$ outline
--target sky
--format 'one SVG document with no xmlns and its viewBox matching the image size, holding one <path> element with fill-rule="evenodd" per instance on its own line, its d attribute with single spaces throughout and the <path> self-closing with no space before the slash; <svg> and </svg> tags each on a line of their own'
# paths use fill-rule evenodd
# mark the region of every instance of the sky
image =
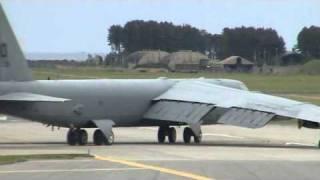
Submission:
<svg viewBox="0 0 320 180">
<path fill-rule="evenodd" d="M 102 53 L 110 52 L 110 48 L 107 41 L 108 28 L 114 24 L 124 25 L 127 21 L 139 19 L 144 20 L 169 21 L 175 24 L 189 24 L 198 28 L 203 29 L 213 34 L 221 33 L 224 27 L 231 27 L 247 26 L 271 28 L 275 29 L 285 40 L 287 49 L 290 50 L 296 43 L 296 39 L 299 32 L 304 26 L 308 27 L 312 25 L 320 26 L 320 0 L 0 0 L 12 25 L 24 52 L 55 52 L 62 53 L 79 52 Z"/>
</svg>

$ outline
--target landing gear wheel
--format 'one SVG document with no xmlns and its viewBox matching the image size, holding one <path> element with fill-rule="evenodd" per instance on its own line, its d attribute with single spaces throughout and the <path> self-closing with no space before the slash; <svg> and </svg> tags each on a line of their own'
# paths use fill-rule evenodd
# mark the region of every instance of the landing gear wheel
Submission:
<svg viewBox="0 0 320 180">
<path fill-rule="evenodd" d="M 196 136 L 190 127 L 186 127 L 184 130 L 183 134 L 183 138 L 184 142 L 185 143 L 187 144 L 191 142 L 191 138 L 193 135 L 194 139 L 194 142 L 198 144 L 199 143 L 201 143 L 202 139 L 202 132 L 200 132 L 199 136 Z"/>
<path fill-rule="evenodd" d="M 193 136 L 193 132 L 192 132 L 191 128 L 187 127 L 184 129 L 183 136 L 184 143 L 189 144 L 191 140 L 191 136 Z"/>
<path fill-rule="evenodd" d="M 112 131 L 111 134 L 111 135 L 106 138 L 105 144 L 108 145 L 112 145 L 114 141 L 114 135 Z"/>
<path fill-rule="evenodd" d="M 165 141 L 166 133 L 166 129 L 168 128 L 163 127 L 159 127 L 158 132 L 158 142 L 160 143 L 164 143 Z"/>
<path fill-rule="evenodd" d="M 99 129 L 95 130 L 95 131 L 93 135 L 93 141 L 95 145 L 103 145 L 104 143 L 105 136 L 104 136 L 103 132 Z"/>
<path fill-rule="evenodd" d="M 79 131 L 78 134 L 78 141 L 79 145 L 86 145 L 88 142 L 88 135 L 86 131 L 87 130 L 83 130 L 83 129 Z"/>
<path fill-rule="evenodd" d="M 199 136 L 194 135 L 194 139 L 195 143 L 199 144 L 200 142 L 201 144 L 202 138 L 202 132 L 200 132 Z M 193 132 L 193 134 L 194 134 L 194 133 Z"/>
<path fill-rule="evenodd" d="M 177 130 L 173 127 L 172 127 L 168 129 L 168 135 L 169 143 L 175 143 L 177 138 L 176 131 Z"/>
<path fill-rule="evenodd" d="M 78 138 L 79 134 L 77 130 L 75 129 L 70 128 L 67 134 L 67 143 L 72 146 L 76 145 L 78 141 Z"/>
<path fill-rule="evenodd" d="M 114 141 L 114 135 L 112 131 L 111 133 L 113 134 L 108 137 L 105 136 L 103 132 L 99 129 L 96 130 L 95 131 L 93 137 L 94 144 L 97 145 L 112 145 Z"/>
</svg>

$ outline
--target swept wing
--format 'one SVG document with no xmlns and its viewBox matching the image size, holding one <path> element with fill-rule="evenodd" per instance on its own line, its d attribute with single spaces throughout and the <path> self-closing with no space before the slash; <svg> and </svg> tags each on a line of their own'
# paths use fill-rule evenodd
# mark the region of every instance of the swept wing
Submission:
<svg viewBox="0 0 320 180">
<path fill-rule="evenodd" d="M 243 90 L 235 89 L 196 80 L 194 81 L 182 81 L 177 83 L 170 89 L 158 97 L 153 99 L 154 103 L 152 107 L 148 110 L 144 116 L 144 118 L 149 119 L 170 121 L 187 123 L 191 125 L 201 122 L 201 120 L 220 113 L 219 117 L 215 123 L 227 124 L 253 128 L 258 128 L 263 126 L 269 122 L 273 118 L 278 116 L 303 120 L 320 123 L 320 107 L 311 104 L 265 94 Z"/>
</svg>

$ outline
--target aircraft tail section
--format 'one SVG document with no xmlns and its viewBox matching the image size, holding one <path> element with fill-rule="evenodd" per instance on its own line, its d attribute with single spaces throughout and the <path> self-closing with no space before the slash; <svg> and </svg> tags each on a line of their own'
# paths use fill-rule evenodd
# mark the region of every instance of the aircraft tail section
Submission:
<svg viewBox="0 0 320 180">
<path fill-rule="evenodd" d="M 27 62 L 21 49 L 19 45 L 15 35 L 12 29 L 1 4 L 0 5 L 0 81 L 32 81 L 32 75 L 31 71 L 28 67 Z"/>
</svg>

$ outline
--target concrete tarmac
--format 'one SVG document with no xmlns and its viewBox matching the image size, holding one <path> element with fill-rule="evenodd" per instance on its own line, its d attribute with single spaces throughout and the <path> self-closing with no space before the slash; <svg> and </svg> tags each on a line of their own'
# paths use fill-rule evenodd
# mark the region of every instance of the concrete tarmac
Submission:
<svg viewBox="0 0 320 180">
<path fill-rule="evenodd" d="M 292 124 L 270 125 L 264 128 L 255 130 L 221 125 L 203 127 L 203 143 L 198 145 L 194 144 L 184 145 L 181 138 L 183 128 L 177 128 L 178 140 L 177 144 L 158 144 L 156 140 L 157 128 L 124 128 L 114 129 L 115 139 L 115 144 L 111 146 L 95 146 L 91 143 L 87 146 L 68 146 L 65 142 L 66 129 L 51 131 L 51 129 L 37 123 L 20 121 L 5 121 L 0 123 L 0 155 L 27 154 L 88 153 L 95 156 L 94 158 L 67 160 L 36 160 L 0 166 L 0 180 L 41 179 L 74 179 L 78 180 L 87 179 L 93 180 L 104 179 L 228 179 L 319 179 L 320 173 L 320 150 L 315 146 L 320 136 L 320 132 L 316 130 L 305 129 L 299 130 Z M 93 130 L 88 130 L 91 139 Z"/>
</svg>

